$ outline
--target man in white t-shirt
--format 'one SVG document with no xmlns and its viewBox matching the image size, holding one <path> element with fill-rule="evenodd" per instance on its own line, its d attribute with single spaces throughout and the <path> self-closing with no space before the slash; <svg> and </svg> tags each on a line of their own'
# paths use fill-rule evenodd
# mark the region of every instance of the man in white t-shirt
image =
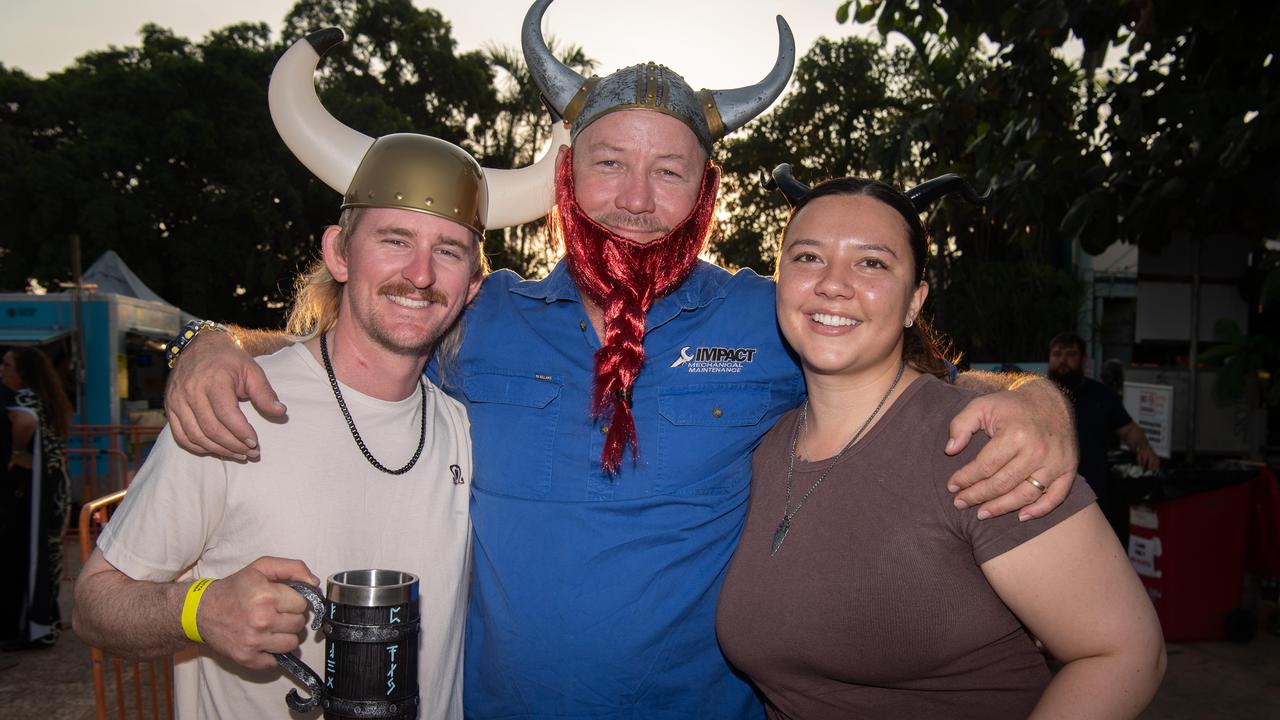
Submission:
<svg viewBox="0 0 1280 720">
<path fill-rule="evenodd" d="M 285 421 L 269 420 L 243 406 L 266 449 L 255 462 L 195 456 L 179 449 L 166 427 L 81 573 L 76 586 L 74 628 L 87 642 L 119 655 L 145 658 L 175 653 L 175 701 L 179 718 L 290 718 L 283 698 L 297 684 L 279 669 L 272 654 L 294 652 L 313 668 L 323 668 L 323 636 L 304 633 L 308 604 L 285 581 L 319 584 L 321 578 L 343 570 L 378 568 L 414 573 L 421 579 L 419 686 L 422 718 L 462 718 L 462 645 L 471 545 L 468 505 L 472 467 L 467 417 L 462 406 L 424 378 L 423 369 L 432 352 L 448 370 L 460 311 L 478 290 L 486 270 L 481 247 L 484 228 L 530 221 L 550 206 L 489 207 L 489 193 L 504 189 L 465 150 L 422 134 L 365 138 L 327 116 L 315 97 L 279 97 L 277 76 L 312 72 L 322 53 L 341 40 L 341 33 L 321 31 L 297 43 L 277 65 L 271 96 L 273 117 L 285 141 L 308 167 L 345 194 L 341 218 L 323 233 L 321 257 L 300 283 L 288 326 L 310 338 L 258 361 L 290 411 Z M 526 187 L 542 185 L 550 198 L 549 164 L 517 171 Z M 169 347 L 172 358 L 207 324 L 196 324 Z"/>
</svg>

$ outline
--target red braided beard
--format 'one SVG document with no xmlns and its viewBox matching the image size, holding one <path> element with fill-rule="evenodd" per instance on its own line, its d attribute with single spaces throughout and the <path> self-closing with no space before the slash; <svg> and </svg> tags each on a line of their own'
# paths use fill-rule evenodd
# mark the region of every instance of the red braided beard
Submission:
<svg viewBox="0 0 1280 720">
<path fill-rule="evenodd" d="M 601 458 L 602 468 L 611 475 L 618 473 L 625 448 L 630 446 L 633 458 L 638 457 L 637 435 L 631 408 L 631 389 L 643 366 L 646 315 L 653 302 L 677 288 L 693 270 L 711 228 L 721 170 L 708 162 L 703 177 L 699 196 L 690 214 L 662 238 L 642 244 L 620 236 L 588 217 L 576 201 L 572 173 L 572 152 L 566 152 L 557 166 L 556 187 L 557 198 L 555 230 L 559 230 L 565 249 L 569 271 L 580 291 L 603 310 L 604 328 L 602 347 L 596 352 L 592 404 L 593 419 L 611 415 Z"/>
</svg>

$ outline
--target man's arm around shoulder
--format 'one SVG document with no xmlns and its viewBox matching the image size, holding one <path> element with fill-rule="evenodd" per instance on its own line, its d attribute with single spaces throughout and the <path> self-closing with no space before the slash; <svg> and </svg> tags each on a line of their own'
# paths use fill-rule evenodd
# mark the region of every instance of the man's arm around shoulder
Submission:
<svg viewBox="0 0 1280 720">
<path fill-rule="evenodd" d="M 266 418 L 281 418 L 287 411 L 252 356 L 274 353 L 290 344 L 290 336 L 280 331 L 259 331 L 231 326 L 231 333 L 207 332 L 198 334 L 183 351 L 170 372 L 165 389 L 165 412 L 175 439 L 180 446 L 190 452 L 240 460 L 259 456 L 256 433 L 240 409 L 239 402 L 246 399 Z"/>
<path fill-rule="evenodd" d="M 953 455 L 964 449 L 972 435 L 981 430 L 992 438 L 975 459 L 952 476 L 947 488 L 957 493 L 956 506 L 962 508 L 983 503 L 977 516 L 981 519 L 1019 509 L 1020 520 L 1043 516 L 1064 501 L 1076 476 L 1078 453 L 1071 408 L 1055 384 L 1044 378 L 1027 374 L 971 372 L 959 374 L 956 385 L 980 393 L 953 419 L 946 453 Z"/>
</svg>

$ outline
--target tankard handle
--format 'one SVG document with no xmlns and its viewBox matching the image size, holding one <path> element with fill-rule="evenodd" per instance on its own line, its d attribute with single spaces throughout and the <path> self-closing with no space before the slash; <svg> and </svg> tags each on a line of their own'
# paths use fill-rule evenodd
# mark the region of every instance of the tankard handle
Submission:
<svg viewBox="0 0 1280 720">
<path fill-rule="evenodd" d="M 304 699 L 297 689 L 291 689 L 286 696 L 286 704 L 292 711 L 302 713 L 317 707 L 323 701 L 324 691 L 323 681 L 320 676 L 299 659 L 290 654 L 272 654 L 280 666 L 289 674 L 304 685 L 311 696 Z M 313 611 L 313 619 L 310 627 L 315 630 L 320 628 L 325 614 L 326 602 L 319 589 L 306 583 L 290 581 L 283 583 L 301 594 L 309 603 Z"/>
</svg>

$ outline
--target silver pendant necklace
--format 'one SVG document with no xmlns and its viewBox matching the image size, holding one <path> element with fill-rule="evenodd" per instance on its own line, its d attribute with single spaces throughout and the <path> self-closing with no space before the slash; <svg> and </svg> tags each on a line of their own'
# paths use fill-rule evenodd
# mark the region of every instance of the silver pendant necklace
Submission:
<svg viewBox="0 0 1280 720">
<path fill-rule="evenodd" d="M 830 462 L 819 478 L 815 481 L 792 510 L 790 506 L 792 494 L 794 465 L 796 460 L 796 450 L 799 437 L 806 424 L 808 403 L 806 399 L 791 439 L 786 480 L 786 489 L 783 516 L 772 537 L 771 557 L 778 552 L 789 531 L 793 519 L 816 489 L 825 479 L 844 454 L 853 446 L 881 410 L 903 376 L 905 369 L 905 360 L 901 365 L 893 383 L 880 400 L 876 407 L 849 441 Z"/>
</svg>

